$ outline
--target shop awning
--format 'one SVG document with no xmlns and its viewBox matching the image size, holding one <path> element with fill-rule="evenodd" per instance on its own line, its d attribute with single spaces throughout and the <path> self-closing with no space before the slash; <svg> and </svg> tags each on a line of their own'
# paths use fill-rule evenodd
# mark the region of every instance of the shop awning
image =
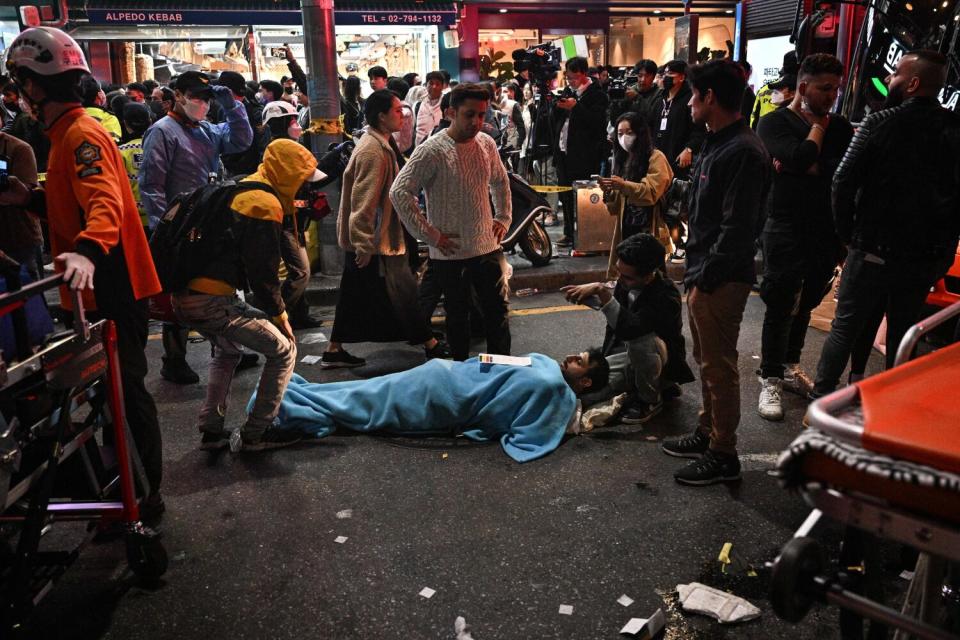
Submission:
<svg viewBox="0 0 960 640">
<path fill-rule="evenodd" d="M 184 6 L 173 3 L 139 0 L 88 0 L 83 7 L 70 7 L 70 20 L 76 24 L 120 26 L 253 25 L 302 25 L 302 15 L 299 0 L 203 0 Z M 455 2 L 354 2 L 342 1 L 335 5 L 335 21 L 337 25 L 356 25 L 422 26 L 438 25 L 453 26 L 459 14 Z"/>
</svg>

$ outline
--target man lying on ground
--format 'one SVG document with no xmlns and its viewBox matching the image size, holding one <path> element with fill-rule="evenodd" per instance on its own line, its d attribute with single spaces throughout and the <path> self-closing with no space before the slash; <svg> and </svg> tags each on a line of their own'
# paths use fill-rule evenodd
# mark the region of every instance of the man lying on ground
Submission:
<svg viewBox="0 0 960 640">
<path fill-rule="evenodd" d="M 282 429 L 295 429 L 318 438 L 331 434 L 339 427 L 361 432 L 381 430 L 396 434 L 422 435 L 460 433 L 479 442 L 499 437 L 504 451 L 517 462 L 525 462 L 547 455 L 559 445 L 568 427 L 574 427 L 579 419 L 578 396 L 589 389 L 603 387 L 608 383 L 609 367 L 599 348 L 565 357 L 561 363 L 535 352 L 524 359 L 504 359 L 530 361 L 525 365 L 481 362 L 481 358 L 471 358 L 463 362 L 433 360 L 410 370 L 365 380 L 329 383 L 312 383 L 295 374 L 285 391 L 276 425 Z M 502 356 L 484 356 L 498 360 Z"/>
</svg>

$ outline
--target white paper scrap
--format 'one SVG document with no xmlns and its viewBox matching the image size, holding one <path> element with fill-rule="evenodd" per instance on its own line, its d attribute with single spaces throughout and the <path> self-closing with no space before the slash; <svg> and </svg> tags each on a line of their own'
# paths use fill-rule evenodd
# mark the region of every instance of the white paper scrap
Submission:
<svg viewBox="0 0 960 640">
<path fill-rule="evenodd" d="M 341 519 L 351 519 L 353 514 L 352 509 L 347 509 L 336 512 L 336 518 Z"/>
<path fill-rule="evenodd" d="M 301 360 L 302 363 L 310 365 L 316 364 L 318 362 L 322 360 L 322 356 L 314 355 L 306 355 Z"/>
<path fill-rule="evenodd" d="M 564 615 L 572 615 L 573 611 L 573 605 L 559 605 L 559 614 Z"/>
<path fill-rule="evenodd" d="M 422 597 L 428 599 L 432 598 L 436 592 L 435 590 L 428 587 L 424 587 L 418 594 Z"/>
<path fill-rule="evenodd" d="M 625 607 L 629 607 L 635 601 L 624 593 L 617 601 L 619 604 Z"/>
<path fill-rule="evenodd" d="M 321 332 L 317 332 L 304 335 L 305 336 L 298 337 L 297 342 L 300 344 L 314 344 L 318 343 L 327 342 L 328 340 L 327 336 Z"/>
<path fill-rule="evenodd" d="M 633 618 L 621 629 L 620 633 L 634 635 L 638 634 L 647 622 L 647 619 L 639 618 Z"/>
<path fill-rule="evenodd" d="M 532 366 L 532 361 L 530 357 L 521 357 L 500 355 L 482 353 L 478 354 L 480 364 L 493 364 L 513 366 L 521 366 L 528 367 Z"/>
<path fill-rule="evenodd" d="M 333 541 L 339 544 L 341 544 L 345 543 L 348 539 L 348 537 L 344 536 L 339 536 Z"/>
<path fill-rule="evenodd" d="M 716 619 L 722 624 L 739 622 L 751 620 L 760 616 L 761 612 L 758 608 L 744 599 L 700 583 L 694 583 L 677 585 L 677 590 L 683 610 L 704 614 Z"/>
</svg>

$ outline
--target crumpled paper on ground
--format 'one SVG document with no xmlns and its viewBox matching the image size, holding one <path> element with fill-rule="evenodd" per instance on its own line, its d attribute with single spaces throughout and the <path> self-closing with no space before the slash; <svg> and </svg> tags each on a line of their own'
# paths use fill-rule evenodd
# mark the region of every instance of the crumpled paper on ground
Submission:
<svg viewBox="0 0 960 640">
<path fill-rule="evenodd" d="M 716 619 L 722 624 L 736 623 L 751 620 L 760 616 L 761 612 L 758 608 L 742 598 L 697 582 L 687 584 L 681 584 L 676 587 L 682 607 L 685 611 L 707 615 Z"/>
<path fill-rule="evenodd" d="M 611 422 L 621 413 L 629 397 L 627 393 L 623 393 L 592 407 L 581 415 L 581 432 L 586 433 L 591 431 L 596 428 L 605 426 Z"/>
</svg>

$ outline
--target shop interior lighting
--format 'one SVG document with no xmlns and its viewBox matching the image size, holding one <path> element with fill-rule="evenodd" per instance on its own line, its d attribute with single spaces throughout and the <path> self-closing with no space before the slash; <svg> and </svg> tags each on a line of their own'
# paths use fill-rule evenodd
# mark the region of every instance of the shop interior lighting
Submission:
<svg viewBox="0 0 960 640">
<path fill-rule="evenodd" d="M 913 9 L 913 5 L 909 2 L 905 4 L 905 8 L 909 11 L 912 11 Z"/>
<path fill-rule="evenodd" d="M 499 13 L 504 14 L 508 12 L 508 10 L 506 9 L 501 8 L 500 10 L 499 8 Z"/>
<path fill-rule="evenodd" d="M 661 14 L 663 12 L 659 9 L 655 9 L 654 11 L 653 9 L 653 13 L 657 15 Z"/>
</svg>

